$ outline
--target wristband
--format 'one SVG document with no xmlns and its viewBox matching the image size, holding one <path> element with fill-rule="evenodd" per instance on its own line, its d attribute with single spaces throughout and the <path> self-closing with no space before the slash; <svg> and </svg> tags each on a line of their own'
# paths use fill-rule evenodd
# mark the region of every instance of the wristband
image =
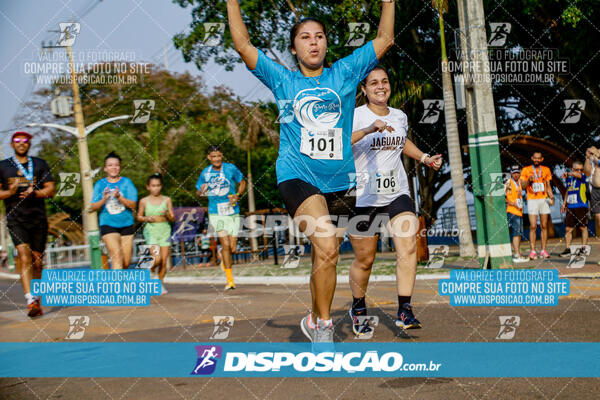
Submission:
<svg viewBox="0 0 600 400">
<path fill-rule="evenodd" d="M 424 162 L 427 157 L 430 157 L 430 155 L 426 153 L 423 153 L 420 160 L 421 163 L 425 163 Z"/>
</svg>

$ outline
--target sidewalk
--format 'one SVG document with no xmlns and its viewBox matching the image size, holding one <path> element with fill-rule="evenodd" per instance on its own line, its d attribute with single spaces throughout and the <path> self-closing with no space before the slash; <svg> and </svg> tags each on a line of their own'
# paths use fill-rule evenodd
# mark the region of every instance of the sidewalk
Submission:
<svg viewBox="0 0 600 400">
<path fill-rule="evenodd" d="M 301 258 L 300 262 L 296 268 L 282 268 L 283 257 L 280 257 L 280 265 L 273 265 L 273 258 L 242 264 L 234 264 L 233 268 L 236 282 L 248 284 L 301 284 L 308 283 L 311 271 L 310 257 L 306 256 Z M 585 265 L 580 268 L 567 268 L 570 258 L 560 258 L 558 254 L 564 250 L 564 243 L 559 239 L 551 239 L 547 247 L 551 257 L 544 260 L 540 259 L 514 265 L 518 269 L 557 269 L 562 277 L 583 278 L 600 278 L 600 241 L 593 237 L 590 243 L 592 248 L 590 256 L 586 258 Z M 185 269 L 179 266 L 169 271 L 165 279 L 165 283 L 197 284 L 201 283 L 212 284 L 226 283 L 224 274 L 220 267 L 213 266 L 209 267 L 189 266 Z M 458 246 L 450 246 L 449 253 L 441 267 L 436 269 L 426 268 L 425 263 L 420 263 L 417 272 L 417 280 L 447 278 L 451 269 L 479 268 L 478 259 L 460 258 Z M 395 281 L 395 253 L 391 252 L 377 253 L 370 281 Z M 352 253 L 341 253 L 337 268 L 338 282 L 347 282 L 349 269 L 354 257 Z M 12 279 L 18 279 L 18 274 L 5 268 L 0 268 L 0 277 Z M 527 242 L 521 246 L 524 254 L 528 246 Z"/>
</svg>

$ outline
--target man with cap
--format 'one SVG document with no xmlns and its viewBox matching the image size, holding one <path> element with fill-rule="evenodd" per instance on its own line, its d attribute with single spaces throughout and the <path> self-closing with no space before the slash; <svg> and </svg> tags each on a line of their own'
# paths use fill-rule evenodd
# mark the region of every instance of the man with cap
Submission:
<svg viewBox="0 0 600 400">
<path fill-rule="evenodd" d="M 582 245 L 586 247 L 588 239 L 588 196 L 589 198 L 588 186 L 589 180 L 584 173 L 584 164 L 577 160 L 572 163 L 572 171 L 564 174 L 562 178 L 566 180 L 566 190 L 563 196 L 563 204 L 561 208 L 561 213 L 566 215 L 565 223 L 566 229 L 565 235 L 566 247 L 564 251 L 559 255 L 562 257 L 571 257 L 570 247 L 572 240 L 572 236 L 574 228 L 579 228 L 581 233 Z"/>
<path fill-rule="evenodd" d="M 586 150 L 586 158 L 584 164 L 584 174 L 588 177 L 590 193 L 589 192 L 590 213 L 595 222 L 596 230 L 595 228 L 596 238 L 600 236 L 599 227 L 600 229 L 600 170 L 599 166 L 600 154 L 600 150 L 594 146 L 592 146 Z M 599 260 L 598 264 L 600 264 Z"/>
<path fill-rule="evenodd" d="M 17 248 L 21 281 L 28 307 L 28 317 L 34 317 L 43 315 L 39 297 L 32 297 L 30 287 L 31 279 L 41 279 L 43 254 L 45 249 L 48 229 L 45 200 L 54 196 L 55 192 L 55 184 L 48 164 L 42 159 L 27 155 L 31 145 L 32 136 L 28 132 L 18 131 L 13 134 L 10 145 L 15 153 L 13 157 L 0 161 L 0 199 L 4 200 L 6 209 L 7 227 L 13 243 Z"/>
<path fill-rule="evenodd" d="M 521 173 L 521 167 L 518 165 L 514 165 L 509 168 L 510 175 L 510 179 L 506 182 L 505 189 L 507 209 L 507 215 L 508 223 L 512 240 L 513 252 L 513 263 L 520 263 L 528 261 L 528 259 L 521 256 L 520 249 L 520 243 L 523 232 L 523 223 L 522 219 L 523 213 L 523 203 L 522 192 L 523 192 L 520 179 Z"/>
</svg>

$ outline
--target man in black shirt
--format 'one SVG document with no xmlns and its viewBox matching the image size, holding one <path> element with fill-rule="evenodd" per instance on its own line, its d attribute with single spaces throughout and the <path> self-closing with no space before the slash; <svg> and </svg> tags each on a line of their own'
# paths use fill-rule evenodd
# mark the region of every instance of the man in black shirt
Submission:
<svg viewBox="0 0 600 400">
<path fill-rule="evenodd" d="M 46 212 L 45 199 L 54 196 L 55 190 L 55 184 L 48 164 L 40 158 L 28 156 L 32 137 L 29 133 L 20 131 L 14 133 L 11 140 L 11 145 L 15 153 L 13 157 L 0 161 L 0 198 L 5 202 L 8 231 L 18 252 L 21 282 L 28 305 L 28 316 L 32 317 L 39 316 L 43 314 L 39 298 L 32 296 L 30 292 L 31 279 L 41 279 L 43 254 L 45 249 L 48 227 Z"/>
</svg>

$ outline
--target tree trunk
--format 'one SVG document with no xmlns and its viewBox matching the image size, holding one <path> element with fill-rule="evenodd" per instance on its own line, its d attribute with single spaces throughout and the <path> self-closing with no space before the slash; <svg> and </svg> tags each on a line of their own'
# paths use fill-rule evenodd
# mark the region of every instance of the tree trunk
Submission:
<svg viewBox="0 0 600 400">
<path fill-rule="evenodd" d="M 247 183 L 248 205 L 248 211 L 252 212 L 256 211 L 255 204 L 254 190 L 252 178 L 251 165 L 251 150 L 252 149 L 248 148 L 247 153 Z M 250 238 L 250 246 L 253 253 L 253 259 L 257 254 L 253 252 L 255 252 L 258 247 L 256 238 L 252 235 Z M 248 226 L 251 232 L 253 233 L 256 227 L 255 218 L 257 216 L 251 215 L 248 222 Z"/>
<path fill-rule="evenodd" d="M 248 149 L 247 154 L 247 181 L 248 203 L 248 208 L 250 212 L 256 211 L 255 204 L 254 188 L 253 185 L 251 167 L 251 151 L 252 150 Z"/>
<path fill-rule="evenodd" d="M 459 235 L 460 257 L 474 257 L 476 254 L 472 238 L 470 221 L 466 199 L 466 193 L 464 183 L 463 167 L 462 160 L 454 99 L 453 86 L 450 73 L 448 67 L 448 62 L 446 54 L 444 29 L 442 13 L 440 11 L 439 18 L 442 53 L 442 75 L 444 106 L 444 110 L 448 147 L 448 153 L 453 190 L 456 218 L 459 231 Z"/>
</svg>

